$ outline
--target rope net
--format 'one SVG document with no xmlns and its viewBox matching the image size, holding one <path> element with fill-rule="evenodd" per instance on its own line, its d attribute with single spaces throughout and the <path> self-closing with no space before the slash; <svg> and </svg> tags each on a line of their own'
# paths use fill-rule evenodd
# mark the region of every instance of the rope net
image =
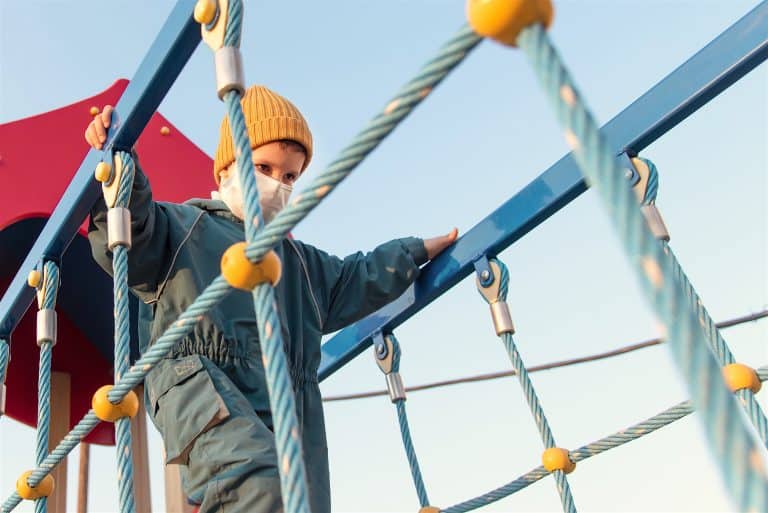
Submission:
<svg viewBox="0 0 768 513">
<path fill-rule="evenodd" d="M 572 451 L 558 448 L 512 335 L 514 330 L 506 301 L 509 283 L 507 268 L 498 259 L 482 257 L 478 267 L 478 289 L 491 307 L 494 324 L 519 379 L 545 447 L 542 465 L 493 491 L 440 511 L 456 513 L 483 507 L 552 474 L 565 512 L 577 511 L 566 477 L 580 461 L 645 435 L 688 415 L 695 408 L 701 412 L 710 447 L 717 457 L 726 486 L 740 510 L 768 511 L 768 485 L 763 469 L 754 464 L 756 454 L 764 450 L 768 434 L 767 421 L 750 388 L 728 389 L 721 368 L 736 361 L 669 247 L 654 206 L 659 179 L 654 164 L 642 161 L 648 169 L 638 209 L 623 166 L 612 152 L 543 27 L 552 19 L 545 0 L 526 0 L 521 11 L 540 11 L 522 21 L 517 12 L 518 32 L 509 44 L 517 44 L 527 57 L 553 105 L 574 157 L 588 182 L 596 189 L 607 209 L 649 301 L 668 332 L 669 346 L 693 397 L 642 422 Z M 91 409 L 50 454 L 46 442 L 50 413 L 50 353 L 55 341 L 55 300 L 58 284 L 58 268 L 54 262 L 42 263 L 43 279 L 37 286 L 41 313 L 52 318 L 37 335 L 40 348 L 40 393 L 36 466 L 0 507 L 10 513 L 31 490 L 41 491 L 49 473 L 101 420 L 115 421 L 121 513 L 134 512 L 130 435 L 131 395 L 147 374 L 195 324 L 198 318 L 233 288 L 223 275 L 218 275 L 167 331 L 131 366 L 129 360 L 127 253 L 130 248 L 130 214 L 128 209 L 135 165 L 131 153 L 119 151 L 106 157 L 115 162 L 104 196 L 111 190 L 109 234 L 113 256 L 115 319 L 115 384 L 104 392 L 103 406 Z M 251 150 L 240 100 L 244 89 L 241 75 L 218 92 L 227 109 L 245 203 L 245 256 L 251 265 L 258 265 L 276 245 L 340 183 L 483 39 L 466 25 L 388 103 L 321 174 L 265 227 L 251 164 Z M 307 483 L 299 431 L 272 284 L 266 281 L 251 288 L 265 362 L 285 510 L 291 513 L 309 511 Z M 392 333 L 375 339 L 376 361 L 386 376 L 389 394 L 396 407 L 406 453 L 421 507 L 432 510 L 418 463 L 406 415 L 405 392 L 399 373 L 400 347 Z M 243 16 L 243 0 L 217 2 L 217 24 L 224 12 L 225 29 L 216 43 L 205 38 L 214 51 L 230 51 L 238 60 Z M 763 446 L 756 445 L 738 410 L 744 408 Z M 0 370 L 4 373 L 8 358 L 7 341 L 0 341 Z M 758 383 L 768 379 L 768 366 L 753 372 Z M 36 498 L 36 512 L 46 511 L 45 495 Z"/>
</svg>

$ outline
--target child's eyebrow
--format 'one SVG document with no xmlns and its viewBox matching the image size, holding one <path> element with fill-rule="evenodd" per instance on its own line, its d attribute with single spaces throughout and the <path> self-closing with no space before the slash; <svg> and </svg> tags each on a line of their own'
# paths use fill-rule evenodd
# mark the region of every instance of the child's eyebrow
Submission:
<svg viewBox="0 0 768 513">
<path fill-rule="evenodd" d="M 274 165 L 271 161 L 264 157 L 260 157 L 252 156 L 252 160 L 254 164 L 262 164 L 271 166 L 275 166 Z"/>
</svg>

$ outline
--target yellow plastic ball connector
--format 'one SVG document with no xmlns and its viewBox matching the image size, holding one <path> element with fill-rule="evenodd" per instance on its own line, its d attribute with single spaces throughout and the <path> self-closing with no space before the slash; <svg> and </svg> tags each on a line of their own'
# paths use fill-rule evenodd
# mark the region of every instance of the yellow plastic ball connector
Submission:
<svg viewBox="0 0 768 513">
<path fill-rule="evenodd" d="M 91 405 L 95 415 L 102 421 L 113 422 L 121 418 L 128 417 L 133 417 L 137 414 L 139 407 L 139 402 L 138 397 L 135 392 L 131 391 L 124 397 L 120 403 L 114 404 L 109 401 L 107 395 L 113 387 L 112 385 L 106 385 L 99 388 L 93 396 Z"/>
<path fill-rule="evenodd" d="M 542 463 L 546 470 L 550 472 L 557 470 L 561 470 L 567 474 L 571 473 L 576 467 L 576 463 L 571 460 L 568 450 L 561 448 L 550 448 L 545 450 L 542 456 Z"/>
<path fill-rule="evenodd" d="M 160 132 L 162 136 L 168 136 L 170 133 L 170 128 L 166 126 L 162 126 L 164 127 L 161 127 Z"/>
<path fill-rule="evenodd" d="M 97 107 L 96 106 L 92 106 L 89 111 L 91 116 L 95 116 L 94 117 L 100 113 L 100 109 Z"/>
<path fill-rule="evenodd" d="M 198 0 L 194 9 L 194 20 L 201 24 L 208 25 L 213 21 L 215 17 L 217 9 L 217 2 L 214 0 Z"/>
<path fill-rule="evenodd" d="M 29 272 L 27 280 L 28 285 L 33 288 L 37 288 L 40 285 L 42 278 L 41 272 L 37 270 L 33 270 Z"/>
<path fill-rule="evenodd" d="M 419 509 L 419 513 L 440 513 L 440 508 L 432 506 L 424 506 Z"/>
<path fill-rule="evenodd" d="M 29 500 L 33 500 L 50 496 L 54 490 L 55 484 L 53 476 L 47 475 L 34 487 L 29 486 L 28 479 L 34 471 L 30 470 L 23 473 L 16 481 L 16 491 L 22 499 Z"/>
<path fill-rule="evenodd" d="M 723 376 L 727 385 L 731 391 L 735 392 L 744 389 L 750 389 L 753 393 L 757 393 L 761 388 L 762 384 L 755 370 L 746 365 L 738 363 L 732 363 L 722 368 Z"/>
<path fill-rule="evenodd" d="M 536 23 L 542 24 L 546 28 L 550 27 L 553 17 L 553 8 L 550 0 L 467 0 L 466 9 L 467 18 L 474 31 L 479 35 L 490 38 L 509 46 L 515 46 L 518 35 L 525 28 Z"/>
<path fill-rule="evenodd" d="M 266 282 L 274 286 L 279 282 L 281 275 L 281 263 L 277 254 L 272 250 L 267 253 L 260 262 L 253 263 L 245 256 L 246 242 L 239 242 L 229 247 L 222 256 L 221 263 L 222 275 L 229 284 L 235 288 L 248 291 L 252 290 L 258 285 Z"/>
<path fill-rule="evenodd" d="M 110 179 L 112 172 L 112 166 L 107 162 L 100 162 L 97 166 L 95 172 L 95 176 L 96 180 L 102 183 L 107 183 Z"/>
</svg>

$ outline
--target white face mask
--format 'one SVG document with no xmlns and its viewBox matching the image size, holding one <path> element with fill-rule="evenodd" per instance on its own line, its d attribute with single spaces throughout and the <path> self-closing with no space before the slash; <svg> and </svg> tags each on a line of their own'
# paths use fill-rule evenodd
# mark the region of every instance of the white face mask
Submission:
<svg viewBox="0 0 768 513">
<path fill-rule="evenodd" d="M 292 191 L 292 187 L 254 170 L 262 213 L 265 224 L 270 222 L 286 205 Z M 237 218 L 242 220 L 244 216 L 244 208 L 243 197 L 239 175 L 238 167 L 234 164 L 230 169 L 230 176 L 220 182 L 219 197 Z"/>
</svg>

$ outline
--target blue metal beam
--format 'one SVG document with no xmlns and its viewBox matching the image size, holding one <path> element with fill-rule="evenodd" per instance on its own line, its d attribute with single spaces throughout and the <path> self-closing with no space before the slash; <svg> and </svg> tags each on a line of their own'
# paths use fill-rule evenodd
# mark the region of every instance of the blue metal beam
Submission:
<svg viewBox="0 0 768 513">
<path fill-rule="evenodd" d="M 470 230 L 452 247 L 426 266 L 417 282 L 400 298 L 383 309 L 344 329 L 323 345 L 318 379 L 323 380 L 370 346 L 374 334 L 393 330 L 470 274 L 475 260 L 484 255 L 493 256 L 505 249 L 585 191 L 587 187 L 574 160 L 566 155 Z M 768 55 L 768 1 L 764 1 L 607 123 L 602 129 L 618 154 L 625 150 L 641 151 L 766 59 Z"/>
<path fill-rule="evenodd" d="M 110 128 L 107 145 L 123 149 L 131 148 L 201 40 L 200 27 L 192 17 L 196 0 L 179 0 L 163 26 L 117 105 L 113 119 L 118 120 Z M 55 209 L 0 302 L 0 337 L 7 338 L 16 326 L 34 298 L 34 290 L 26 285 L 26 275 L 43 259 L 60 260 L 101 191 L 92 174 L 104 152 L 91 149 L 86 156 Z"/>
</svg>

